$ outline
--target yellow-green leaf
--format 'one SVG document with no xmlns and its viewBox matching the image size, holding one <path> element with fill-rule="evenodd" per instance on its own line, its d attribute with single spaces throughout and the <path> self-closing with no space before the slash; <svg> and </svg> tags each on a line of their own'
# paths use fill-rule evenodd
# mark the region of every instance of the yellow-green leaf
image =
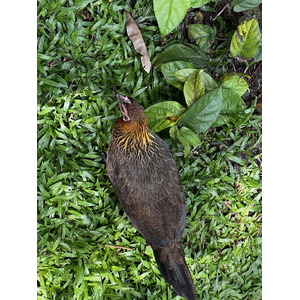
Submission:
<svg viewBox="0 0 300 300">
<path fill-rule="evenodd" d="M 230 89 L 235 92 L 239 95 L 242 96 L 246 92 L 248 88 L 248 84 L 247 83 L 244 79 L 239 76 L 235 75 L 231 76 L 227 76 L 227 74 L 221 78 L 221 82 L 222 82 L 221 86 L 224 88 Z"/>
<path fill-rule="evenodd" d="M 182 69 L 175 72 L 173 74 L 179 81 L 185 83 L 185 82 L 192 73 L 195 73 L 193 72 L 200 70 L 198 69 L 192 68 L 188 68 L 186 69 Z"/>
<path fill-rule="evenodd" d="M 174 125 L 177 122 L 181 115 L 185 110 L 185 108 L 177 102 L 173 101 L 166 101 L 164 102 L 158 103 L 149 107 L 145 110 L 145 112 L 147 119 L 148 125 L 154 132 L 158 132 L 164 129 Z"/>
<path fill-rule="evenodd" d="M 257 51 L 259 46 L 260 36 L 260 31 L 258 22 L 256 18 L 248 19 L 244 21 L 239 25 L 232 38 L 230 48 L 230 52 L 232 56 L 242 59 L 248 59 L 254 57 Z"/>
<path fill-rule="evenodd" d="M 173 29 L 177 27 L 184 17 L 188 9 L 191 5 L 191 0 L 154 0 L 153 2 L 155 14 L 162 37 L 163 37 L 173 30 Z"/>
<path fill-rule="evenodd" d="M 191 74 L 186 81 L 184 85 L 183 92 L 184 92 L 185 100 L 189 108 L 190 107 L 200 98 L 200 97 L 204 95 L 205 91 L 204 83 L 203 82 L 200 75 L 201 69 L 200 71 L 196 71 Z"/>
</svg>

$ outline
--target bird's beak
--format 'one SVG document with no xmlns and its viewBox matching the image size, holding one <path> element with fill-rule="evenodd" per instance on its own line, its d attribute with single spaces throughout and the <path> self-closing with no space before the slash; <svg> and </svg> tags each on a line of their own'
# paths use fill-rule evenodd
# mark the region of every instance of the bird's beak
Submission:
<svg viewBox="0 0 300 300">
<path fill-rule="evenodd" d="M 122 114 L 123 120 L 126 122 L 130 121 L 130 118 L 126 104 L 131 104 L 131 103 L 130 99 L 126 96 L 124 96 L 116 92 L 114 92 L 115 95 L 118 100 L 119 104 L 119 107 Z"/>
<path fill-rule="evenodd" d="M 115 95 L 118 100 L 119 104 L 120 105 L 126 103 L 132 104 L 131 103 L 130 99 L 126 96 L 124 96 L 116 92 L 114 92 Z"/>
</svg>

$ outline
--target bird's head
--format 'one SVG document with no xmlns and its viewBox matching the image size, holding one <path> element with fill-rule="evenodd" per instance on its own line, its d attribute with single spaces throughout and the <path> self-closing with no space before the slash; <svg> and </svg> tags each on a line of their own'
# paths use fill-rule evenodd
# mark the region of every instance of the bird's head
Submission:
<svg viewBox="0 0 300 300">
<path fill-rule="evenodd" d="M 122 117 L 117 120 L 114 126 L 113 133 L 113 137 L 120 146 L 124 148 L 138 148 L 142 145 L 146 146 L 148 144 L 150 136 L 149 133 L 149 129 L 147 125 L 147 120 L 143 109 L 133 98 L 121 95 L 121 94 L 114 92 L 119 103 L 119 107 L 122 115 Z"/>
<path fill-rule="evenodd" d="M 144 113 L 143 109 L 136 101 L 136 100 L 130 97 L 124 96 L 118 93 L 114 92 L 119 103 L 119 106 L 122 116 L 123 125 L 139 125 L 134 123 L 138 123 L 141 125 L 145 125 L 146 121 L 146 117 Z"/>
</svg>

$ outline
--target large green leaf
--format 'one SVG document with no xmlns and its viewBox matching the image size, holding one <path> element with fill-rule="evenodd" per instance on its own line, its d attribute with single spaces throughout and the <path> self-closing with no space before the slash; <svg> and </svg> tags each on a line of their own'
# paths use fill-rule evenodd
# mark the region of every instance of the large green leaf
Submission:
<svg viewBox="0 0 300 300">
<path fill-rule="evenodd" d="M 220 85 L 224 88 L 230 89 L 235 92 L 239 95 L 241 96 L 246 92 L 248 88 L 248 84 L 247 83 L 244 79 L 237 75 L 229 75 L 225 74 L 221 79 L 222 84 Z"/>
<path fill-rule="evenodd" d="M 153 0 L 155 14 L 158 24 L 162 37 L 163 37 L 173 30 L 173 29 L 177 27 L 184 17 L 188 9 L 191 5 L 191 0 Z"/>
<path fill-rule="evenodd" d="M 188 62 L 194 65 L 199 67 L 203 67 L 208 59 L 207 55 L 203 50 L 196 46 L 180 44 L 174 44 L 162 51 L 158 58 L 154 64 L 157 67 L 164 63 L 166 63 L 176 61 L 183 61 Z"/>
<path fill-rule="evenodd" d="M 211 44 L 214 40 L 216 34 L 216 30 L 213 28 L 207 25 L 199 24 L 193 24 L 189 26 L 188 35 L 190 39 L 195 41 L 199 47 L 203 49 L 204 50 L 206 50 L 210 48 Z"/>
<path fill-rule="evenodd" d="M 190 107 L 199 99 L 199 98 L 203 96 L 205 92 L 205 88 L 202 80 L 200 74 L 202 70 L 198 71 L 196 71 L 191 74 L 187 79 L 184 85 L 183 91 L 184 93 L 185 100 L 189 108 Z"/>
<path fill-rule="evenodd" d="M 245 108 L 243 99 L 235 92 L 229 89 L 222 89 L 222 94 L 223 98 L 221 108 L 221 113 L 228 112 L 245 110 L 243 109 Z"/>
<path fill-rule="evenodd" d="M 191 69 L 196 70 L 194 65 L 187 62 L 181 61 L 175 61 L 167 63 L 161 65 L 161 70 L 164 76 L 164 77 L 168 83 L 180 89 L 184 88 L 183 87 L 183 85 L 181 81 L 176 77 L 176 75 L 174 74 L 183 69 Z"/>
<path fill-rule="evenodd" d="M 173 73 L 173 76 L 179 80 L 181 82 L 185 83 L 188 77 L 193 73 L 197 71 L 199 71 L 200 76 L 203 83 L 206 91 L 210 91 L 214 89 L 218 88 L 218 85 L 213 78 L 202 69 L 186 68 L 188 69 L 182 69 L 177 71 Z"/>
<path fill-rule="evenodd" d="M 259 25 L 257 20 L 255 17 L 250 19 L 246 20 L 239 25 L 232 38 L 230 48 L 230 52 L 233 57 L 237 57 L 242 59 L 246 59 L 254 57 L 259 47 L 260 35 Z"/>
<path fill-rule="evenodd" d="M 179 126 L 185 126 L 189 128 L 197 133 L 206 131 L 215 121 L 219 115 L 224 97 L 224 89 L 218 88 L 208 93 L 203 96 L 197 101 L 195 103 L 189 110 L 185 112 L 179 120 L 178 123 Z"/>
<path fill-rule="evenodd" d="M 154 132 L 158 132 L 166 128 L 174 125 L 178 120 L 180 116 L 185 110 L 185 108 L 177 102 L 173 101 L 166 101 L 164 102 L 158 103 L 149 107 L 145 110 L 145 112 L 147 119 L 148 125 Z"/>
<path fill-rule="evenodd" d="M 195 72 L 199 71 L 199 69 L 192 68 L 188 68 L 186 69 L 182 69 L 175 72 L 173 74 L 179 81 L 185 83 L 186 81 L 190 76 L 192 74 Z"/>
<path fill-rule="evenodd" d="M 201 142 L 197 134 L 188 128 L 186 127 L 182 127 L 181 126 L 180 131 L 184 136 L 186 140 L 187 140 L 189 144 L 193 145 L 195 147 L 199 146 L 201 143 Z"/>
<path fill-rule="evenodd" d="M 234 11 L 238 12 L 247 11 L 245 10 L 250 10 L 258 6 L 262 3 L 262 0 L 233 0 L 231 4 L 234 8 Z"/>
<path fill-rule="evenodd" d="M 223 91 L 223 99 L 220 114 L 217 119 L 212 126 L 214 127 L 224 125 L 224 124 L 235 120 L 238 119 L 243 116 L 242 112 L 244 112 L 245 108 L 244 102 L 240 95 L 235 92 L 231 89 L 224 88 Z"/>
<path fill-rule="evenodd" d="M 205 72 L 200 72 L 200 75 L 205 87 L 206 92 L 207 91 L 210 91 L 218 88 L 218 84 L 215 81 L 210 75 Z"/>
</svg>

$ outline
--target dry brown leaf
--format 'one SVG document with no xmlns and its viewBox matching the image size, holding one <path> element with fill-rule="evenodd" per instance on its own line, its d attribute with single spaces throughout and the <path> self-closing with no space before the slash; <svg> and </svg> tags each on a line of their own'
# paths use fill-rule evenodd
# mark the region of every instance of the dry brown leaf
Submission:
<svg viewBox="0 0 300 300">
<path fill-rule="evenodd" d="M 140 54 L 141 54 L 141 60 L 143 67 L 147 73 L 149 73 L 151 68 L 151 63 L 148 55 L 146 46 L 144 40 L 138 27 L 134 20 L 128 11 L 126 11 L 126 29 L 128 37 L 129 37 L 133 44 L 136 51 Z"/>
</svg>

